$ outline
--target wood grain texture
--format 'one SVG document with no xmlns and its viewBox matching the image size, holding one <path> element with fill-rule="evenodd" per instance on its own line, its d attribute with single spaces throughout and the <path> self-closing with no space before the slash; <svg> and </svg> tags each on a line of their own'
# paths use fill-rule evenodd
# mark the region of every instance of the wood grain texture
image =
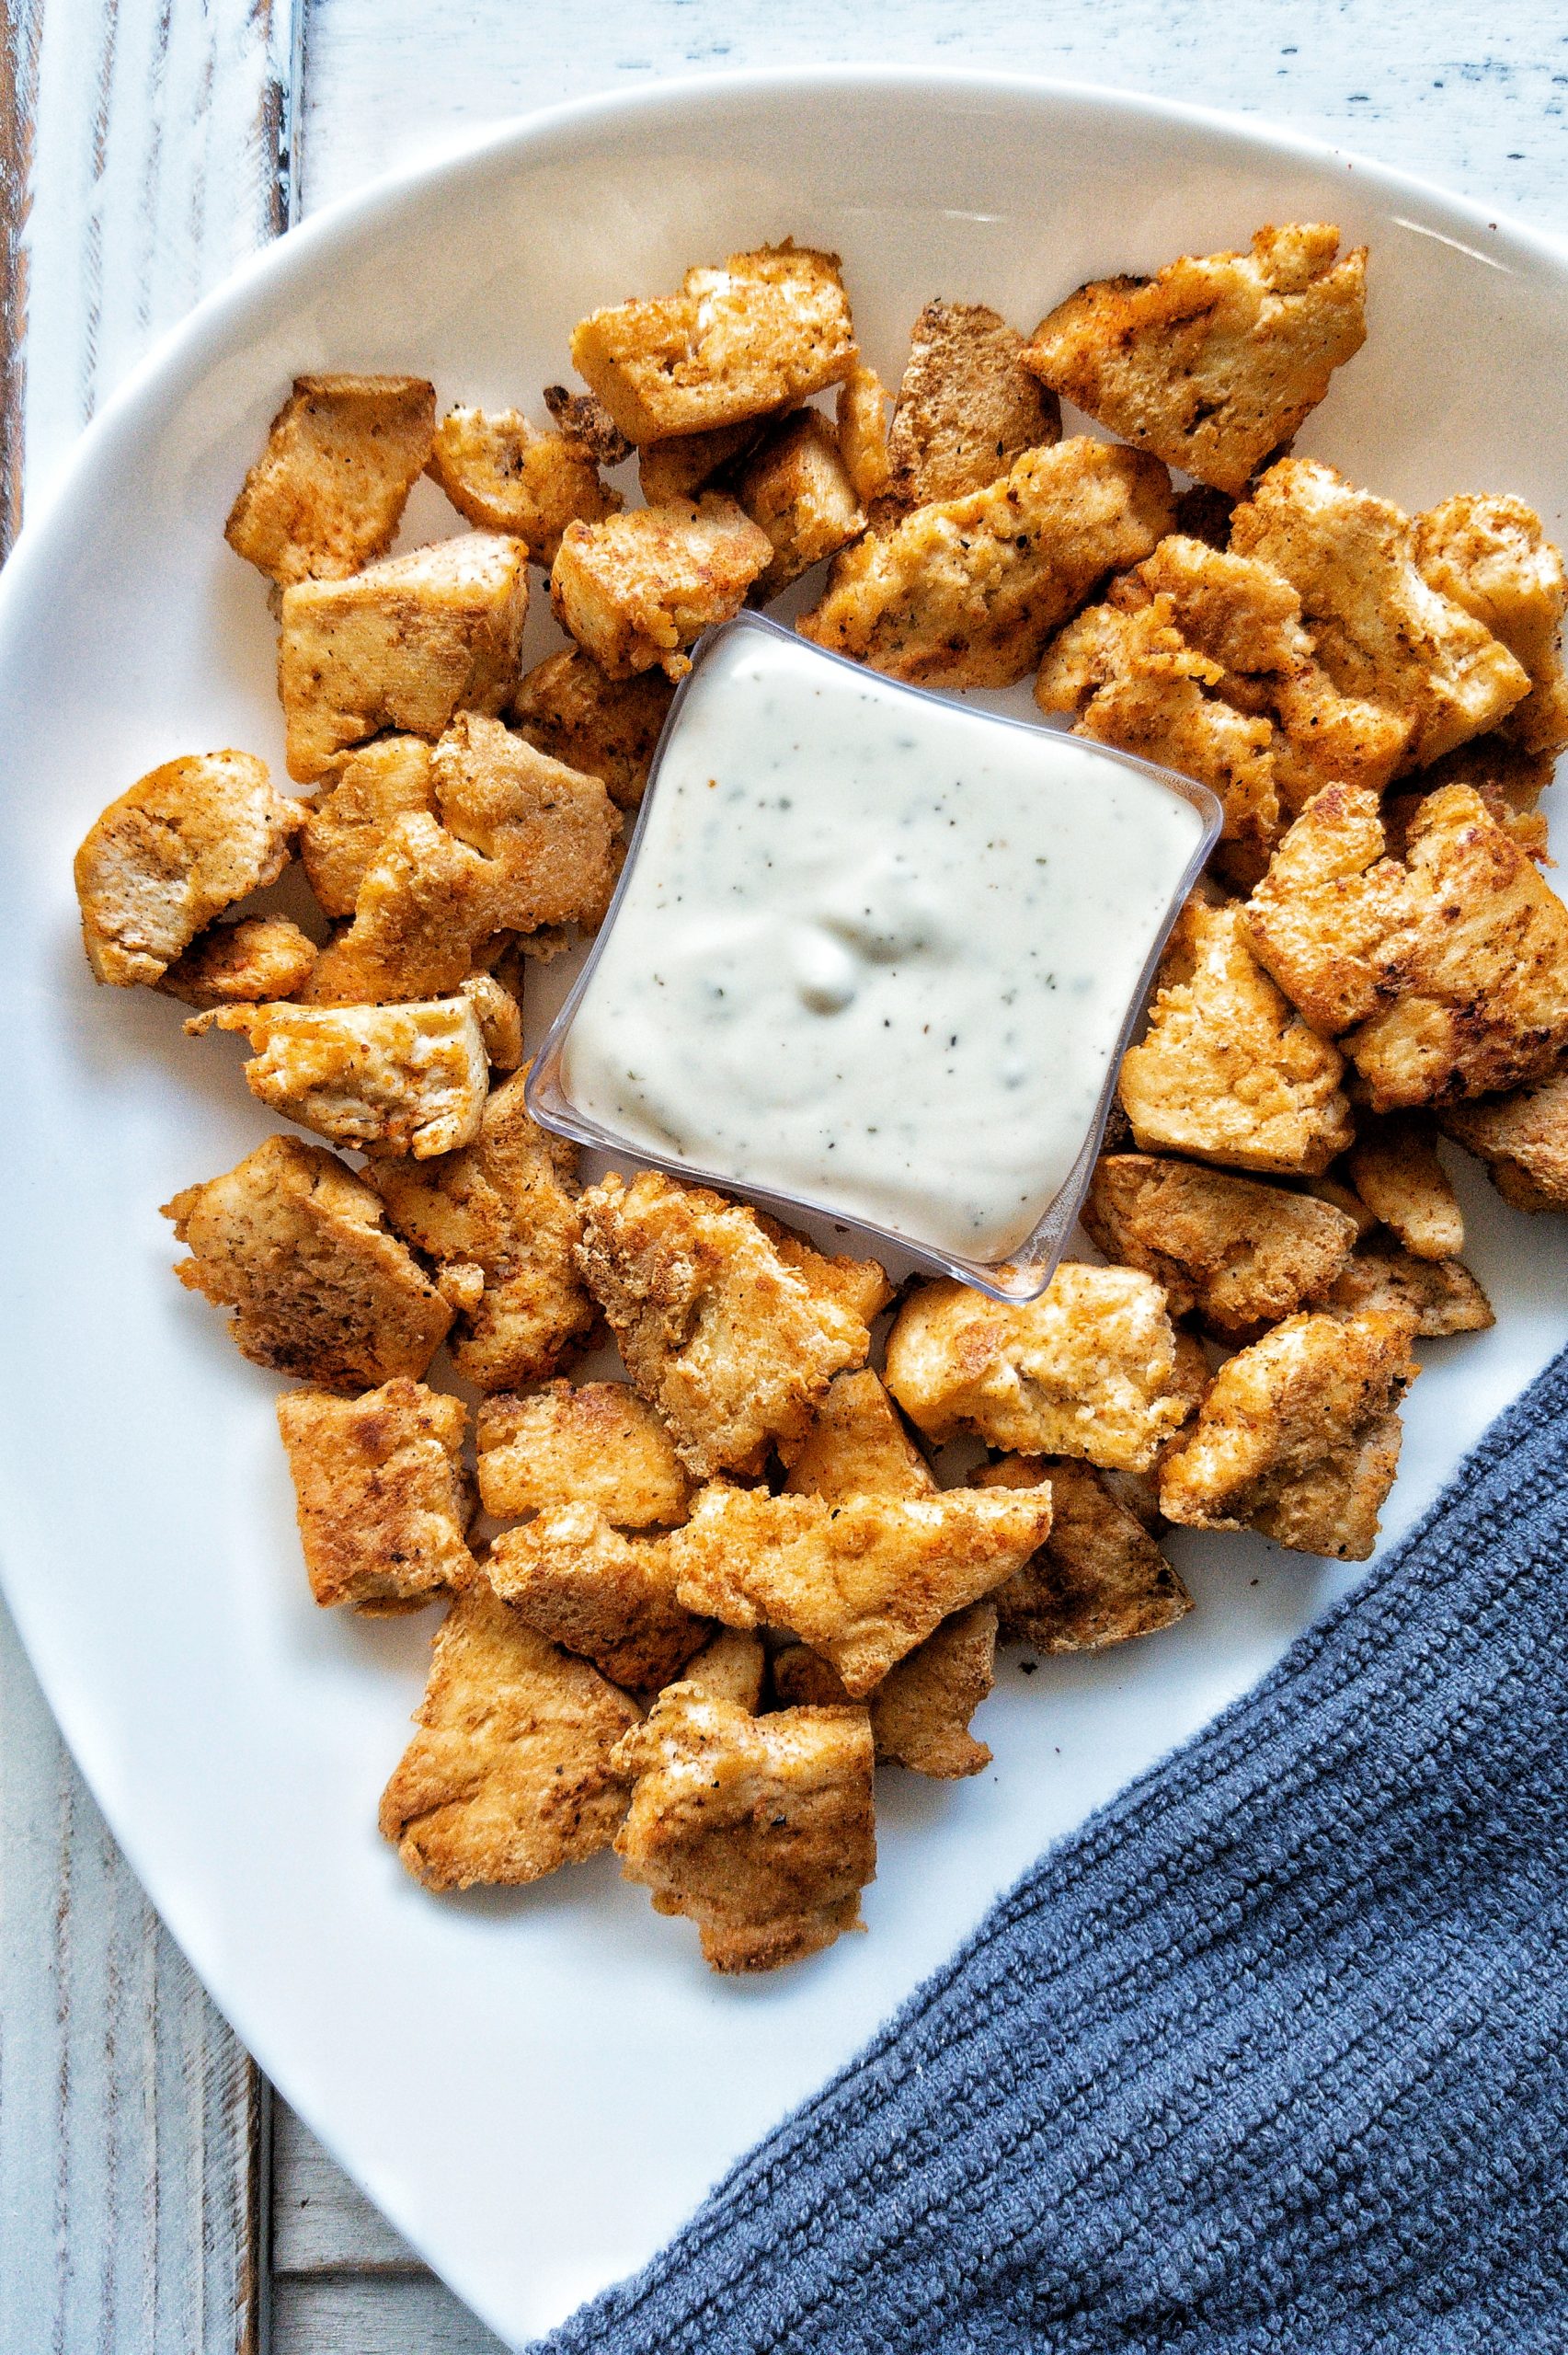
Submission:
<svg viewBox="0 0 1568 2355">
<path fill-rule="evenodd" d="M 421 2272 L 398 2278 L 359 2272 L 279 2280 L 274 2284 L 269 2355 L 501 2355 L 502 2346 L 430 2273 Z"/>
</svg>

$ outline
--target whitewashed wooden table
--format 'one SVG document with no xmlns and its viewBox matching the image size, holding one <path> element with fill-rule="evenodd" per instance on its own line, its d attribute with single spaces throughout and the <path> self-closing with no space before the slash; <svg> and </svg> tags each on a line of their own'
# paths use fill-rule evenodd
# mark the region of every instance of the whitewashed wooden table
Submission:
<svg viewBox="0 0 1568 2355">
<path fill-rule="evenodd" d="M 866 57 L 1013 69 L 1102 82 L 1276 118 L 1567 231 L 1568 20 L 1557 0 L 1508 0 L 1479 19 L 1471 0 L 1261 0 L 1253 9 L 1180 0 L 598 0 L 590 18 L 555 0 L 0 0 L 0 531 L 6 546 L 96 407 L 153 340 L 256 246 L 381 170 L 557 99 L 661 75 Z M 497 2343 L 414 2259 L 269 2092 L 204 1998 L 123 1864 L 60 1742 L 8 1624 L 0 1614 L 0 2355 L 415 2355 L 493 2349 Z"/>
</svg>

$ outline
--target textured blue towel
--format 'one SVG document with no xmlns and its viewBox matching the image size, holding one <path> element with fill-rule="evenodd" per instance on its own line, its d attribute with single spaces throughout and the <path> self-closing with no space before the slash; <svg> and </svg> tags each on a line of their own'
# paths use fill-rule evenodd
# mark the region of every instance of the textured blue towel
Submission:
<svg viewBox="0 0 1568 2355">
<path fill-rule="evenodd" d="M 1421 1527 L 1250 1695 L 1037 1865 L 862 2056 L 734 2171 L 683 2234 L 639 2279 L 593 2303 L 546 2343 L 558 2355 L 796 2354 L 1041 2355 L 1093 2349 L 1359 2355 L 1386 2348 L 1562 2355 L 1568 2338 L 1568 1355 L 1494 1427 Z"/>
</svg>

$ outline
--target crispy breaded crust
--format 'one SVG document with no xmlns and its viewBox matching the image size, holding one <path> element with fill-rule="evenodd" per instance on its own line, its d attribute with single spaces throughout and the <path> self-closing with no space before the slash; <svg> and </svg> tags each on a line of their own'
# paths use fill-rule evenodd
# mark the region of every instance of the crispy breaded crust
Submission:
<svg viewBox="0 0 1568 2355">
<path fill-rule="evenodd" d="M 279 915 L 215 923 L 205 929 L 154 984 L 156 989 L 199 1009 L 290 997 L 308 985 L 317 958 L 315 946 L 292 920 Z"/>
<path fill-rule="evenodd" d="M 1172 526 L 1173 511 L 1168 478 L 1157 460 L 1082 436 L 1029 451 L 986 489 L 917 509 L 883 534 L 867 534 L 836 558 L 823 599 L 796 626 L 812 640 L 909 682 L 949 687 L 1014 684 L 1036 667 L 1047 637 L 1084 602 L 1100 578 L 1145 557 Z"/>
<path fill-rule="evenodd" d="M 1364 1122 L 1346 1159 L 1345 1169 L 1357 1193 L 1379 1221 L 1391 1229 L 1406 1250 L 1421 1259 L 1439 1260 L 1455 1257 L 1464 1249 L 1463 1212 L 1436 1152 L 1431 1121 L 1418 1116 L 1396 1115 Z"/>
<path fill-rule="evenodd" d="M 702 432 L 675 436 L 643 447 L 638 454 L 639 486 L 647 505 L 653 506 L 692 500 L 715 484 L 722 473 L 754 446 L 767 425 L 766 418 L 755 417 Z"/>
<path fill-rule="evenodd" d="M 411 488 L 430 456 L 436 396 L 431 383 L 418 377 L 330 374 L 296 377 L 291 396 L 273 420 L 262 456 L 251 467 L 226 523 L 224 535 L 235 551 L 282 586 L 308 578 L 336 579 L 351 574 L 389 548 Z"/>
<path fill-rule="evenodd" d="M 623 508 L 622 494 L 601 483 L 594 455 L 585 442 L 571 435 L 540 431 L 516 409 L 490 412 L 460 407 L 448 412 L 436 432 L 428 469 L 455 508 L 475 527 L 523 540 L 533 562 L 553 564 L 563 528 L 571 521 L 597 522 Z"/>
<path fill-rule="evenodd" d="M 1499 723 L 1528 694 L 1529 674 L 1482 622 L 1428 583 L 1416 564 L 1416 527 L 1398 506 L 1352 486 L 1332 467 L 1314 460 L 1287 459 L 1272 467 L 1232 517 L 1232 548 L 1274 566 L 1298 592 L 1318 660 L 1343 695 L 1383 706 L 1408 722 L 1411 733 L 1405 765 L 1421 765 Z"/>
<path fill-rule="evenodd" d="M 465 1145 L 477 1132 L 488 1089 L 488 1061 L 472 1003 L 461 997 L 433 1002 L 328 1008 L 279 1004 L 225 1008 L 199 1015 L 185 1026 L 193 1033 L 211 1028 L 244 1032 L 255 1051 L 243 1073 L 253 1094 L 273 1109 L 329 1139 L 373 1153 L 406 1154 L 426 1160 Z"/>
<path fill-rule="evenodd" d="M 583 1227 L 575 1182 L 577 1154 L 572 1144 L 540 1129 L 526 1113 L 523 1069 L 490 1094 L 475 1143 L 425 1168 L 388 1162 L 375 1165 L 372 1174 L 394 1227 L 440 1265 L 441 1288 L 464 1305 L 452 1342 L 453 1361 L 462 1374 L 485 1391 L 509 1390 L 554 1375 L 593 1323 L 593 1305 L 578 1276 L 574 1256 Z"/>
<path fill-rule="evenodd" d="M 676 1598 L 676 1567 L 666 1541 L 622 1535 L 593 1504 L 580 1501 L 544 1507 L 533 1519 L 496 1537 L 485 1568 L 493 1590 L 539 1632 L 574 1653 L 589 1658 L 612 1683 L 648 1692 L 672 1682 L 711 1633 L 708 1620 L 684 1609 Z"/>
<path fill-rule="evenodd" d="M 993 1753 L 968 1733 L 969 1719 L 992 1688 L 998 1614 L 995 1602 L 989 1598 L 954 1614 L 895 1666 L 866 1698 L 877 1757 L 894 1760 L 910 1770 L 941 1779 L 961 1778 L 982 1771 Z M 784 1705 L 836 1706 L 848 1699 L 842 1682 L 829 1662 L 805 1644 L 794 1644 L 775 1654 L 773 1665 L 773 1688 Z"/>
<path fill-rule="evenodd" d="M 522 1515 L 574 1501 L 595 1508 L 615 1527 L 633 1530 L 677 1523 L 687 1516 L 692 1486 L 661 1421 L 628 1384 L 618 1381 L 574 1384 L 560 1379 L 526 1396 L 505 1395 L 488 1397 L 480 1406 L 477 1427 L 479 1488 L 486 1511 L 500 1516 Z"/>
<path fill-rule="evenodd" d="M 624 681 L 611 680 L 584 650 L 573 646 L 547 658 L 525 675 L 512 699 L 509 714 L 516 729 L 542 751 L 578 771 L 601 777 L 616 805 L 629 810 L 640 803 L 658 741 L 674 690 L 660 672 L 647 672 Z"/>
<path fill-rule="evenodd" d="M 816 1497 L 781 1496 L 715 1483 L 696 1497 L 690 1520 L 664 1541 L 676 1572 L 678 1596 L 688 1608 L 745 1628 L 763 1623 L 793 1631 L 829 1660 L 853 1697 L 866 1694 L 950 1614 L 977 1600 L 1013 1572 L 1042 1541 L 1049 1527 L 1049 1497 L 1037 1491 L 1026 1498 L 991 1497 L 960 1489 L 907 1498 L 853 1497 L 836 1505 Z"/>
<path fill-rule="evenodd" d="M 389 1782 L 381 1802 L 380 1827 L 413 1877 L 435 1890 L 528 1882 L 609 1846 L 626 1810 L 628 1779 L 612 1763 L 615 1744 L 639 1721 L 637 1706 L 583 1660 L 572 1659 L 528 1627 L 480 1580 L 460 1595 L 435 1638 L 429 1685 L 416 1720 L 419 1729 Z"/>
<path fill-rule="evenodd" d="M 421 1377 L 452 1321 L 452 1310 L 402 1242 L 383 1226 L 381 1203 L 367 1183 L 324 1150 L 282 1134 L 269 1138 L 226 1175 L 183 1190 L 162 1209 L 192 1255 L 175 1268 L 182 1284 L 235 1311 L 229 1330 L 241 1352 L 257 1363 L 338 1390 L 357 1391 L 398 1376 Z"/>
<path fill-rule="evenodd" d="M 1437 1260 L 1417 1257 L 1375 1228 L 1330 1285 L 1310 1305 L 1336 1315 L 1357 1315 L 1369 1308 L 1413 1317 L 1419 1338 L 1436 1338 L 1490 1328 L 1496 1321 L 1487 1293 L 1469 1269 L 1457 1257 Z"/>
<path fill-rule="evenodd" d="M 435 812 L 429 744 L 418 736 L 395 735 L 378 739 L 346 756 L 332 768 L 318 799 L 305 810 L 300 854 L 314 893 L 326 914 L 335 917 L 352 915 L 362 879 L 382 851 L 391 827 L 402 814 Z"/>
<path fill-rule="evenodd" d="M 86 954 L 97 980 L 120 986 L 155 982 L 215 916 L 251 891 L 278 879 L 304 814 L 299 803 L 274 791 L 266 764 L 244 752 L 229 750 L 178 758 L 145 775 L 101 812 L 75 854 L 74 871 Z"/>
<path fill-rule="evenodd" d="M 1421 799 L 1409 821 L 1404 861 L 1382 856 L 1387 836 L 1375 797 L 1361 788 L 1333 787 L 1317 796 L 1289 831 L 1248 906 L 1245 924 L 1255 953 L 1317 1029 L 1341 1034 L 1376 1110 L 1383 1111 L 1501 1090 L 1543 1074 L 1568 1043 L 1568 910 L 1540 878 L 1530 860 L 1470 789 L 1452 785 Z"/>
<path fill-rule="evenodd" d="M 1252 953 L 1242 909 L 1236 905 L 1210 906 L 1195 897 L 1184 910 L 1166 951 L 1145 1038 L 1125 1055 L 1117 1085 L 1138 1145 L 1144 1150 L 1167 1150 L 1246 1170 L 1316 1174 L 1347 1146 L 1353 1134 L 1349 1105 L 1341 1088 L 1345 1058 L 1304 1022 Z"/>
<path fill-rule="evenodd" d="M 816 1495 L 836 1503 L 854 1495 L 881 1496 L 933 1494 L 937 1485 L 927 1463 L 910 1439 L 880 1378 L 868 1368 L 837 1374 L 815 1409 L 805 1433 L 779 1450 L 788 1468 L 785 1493 Z"/>
<path fill-rule="evenodd" d="M 857 362 L 841 382 L 835 407 L 835 420 L 841 455 L 858 500 L 867 510 L 887 489 L 890 470 L 886 412 L 888 395 L 876 371 Z"/>
<path fill-rule="evenodd" d="M 760 1706 L 767 1666 L 766 1651 L 761 1637 L 752 1633 L 719 1626 L 683 1668 L 681 1681 L 688 1686 L 695 1686 L 707 1697 L 727 1702 L 754 1715 Z"/>
<path fill-rule="evenodd" d="M 551 575 L 552 605 L 560 624 L 612 678 L 624 679 L 658 666 L 673 681 L 691 669 L 687 649 L 704 630 L 738 613 L 748 591 L 773 558 L 773 544 L 727 495 L 709 491 L 694 501 L 673 502 L 611 517 L 600 524 L 573 523 L 564 531 Z"/>
<path fill-rule="evenodd" d="M 348 1603 L 370 1614 L 418 1607 L 439 1591 L 463 1589 L 475 1574 L 464 1534 L 473 1511 L 472 1484 L 462 1465 L 461 1449 L 468 1415 L 461 1400 L 398 1377 L 351 1400 L 315 1388 L 287 1393 L 277 1401 L 278 1420 L 294 1482 L 301 1539 L 313 1595 L 323 1607 Z"/>
<path fill-rule="evenodd" d="M 1537 864 L 1550 865 L 1548 821 L 1538 807 L 1542 795 L 1553 781 L 1554 763 L 1551 754 L 1529 752 L 1501 731 L 1474 739 L 1425 768 L 1414 781 L 1420 793 L 1394 796 L 1385 801 L 1385 815 L 1391 839 L 1402 844 L 1409 821 L 1422 795 L 1450 784 L 1467 785 L 1480 796 L 1493 818 Z"/>
<path fill-rule="evenodd" d="M 867 1714 L 860 1708 L 791 1708 L 761 1717 L 693 1684 L 681 1683 L 661 1694 L 646 1723 L 625 1737 L 613 1755 L 617 1770 L 636 1777 L 626 1820 L 614 1844 L 626 1878 L 648 1886 L 657 1913 L 687 1915 L 698 1924 L 704 1959 L 719 1972 L 769 1970 L 815 1953 L 860 1924 L 858 1892 L 875 1875 L 874 1747 Z"/>
<path fill-rule="evenodd" d="M 853 325 L 837 256 L 785 244 L 730 256 L 723 267 L 689 270 L 676 296 L 632 301 L 595 312 L 578 324 L 571 339 L 572 362 L 628 439 L 636 444 L 708 431 L 795 404 L 844 376 L 856 357 Z"/>
<path fill-rule="evenodd" d="M 1171 1626 L 1192 1608 L 1192 1596 L 1139 1515 L 1113 1493 L 1107 1476 L 1079 1462 L 1011 1454 L 979 1468 L 969 1476 L 976 1487 L 1025 1488 L 1048 1480 L 1053 1504 L 1053 1526 L 1045 1545 L 1015 1576 L 994 1591 L 1001 1641 L 1020 1642 L 1047 1654 L 1105 1648 Z"/>
<path fill-rule="evenodd" d="M 621 828 L 615 809 L 601 778 L 570 768 L 490 718 L 464 712 L 441 737 L 432 756 L 432 775 L 440 818 L 453 835 L 482 854 L 494 869 L 494 927 L 525 933 L 544 925 L 577 924 L 589 929 L 601 921 L 614 884 Z"/>
<path fill-rule="evenodd" d="M 1185 1384 L 1162 1289 L 1141 1271 L 1064 1261 L 1039 1299 L 1025 1304 L 1001 1304 L 949 1280 L 922 1284 L 906 1301 L 887 1338 L 886 1381 L 894 1396 L 921 1429 L 939 1442 L 967 1429 L 994 1446 L 1034 1453 L 1070 1454 L 1108 1466 L 1143 1471 L 1188 1415 Z"/>
<path fill-rule="evenodd" d="M 461 994 L 472 1005 L 489 1063 L 495 1069 L 509 1074 L 519 1068 L 523 1059 L 522 1011 L 514 994 L 491 973 L 480 972 L 471 976 L 461 984 Z"/>
<path fill-rule="evenodd" d="M 349 580 L 297 581 L 284 591 L 278 683 L 285 714 L 289 774 L 302 783 L 324 777 L 342 752 L 389 729 L 436 739 L 460 711 L 494 714 L 501 708 L 516 683 L 528 598 L 527 549 L 520 540 L 476 532 L 382 560 Z"/>
<path fill-rule="evenodd" d="M 753 603 L 766 603 L 815 564 L 835 554 L 865 528 L 865 519 L 830 426 L 817 411 L 797 412 L 769 431 L 733 474 L 733 493 L 747 516 L 767 534 L 773 551 L 771 560 L 753 583 L 749 596 Z"/>
<path fill-rule="evenodd" d="M 1559 1070 L 1539 1084 L 1500 1097 L 1447 1108 L 1438 1116 L 1443 1132 L 1485 1163 L 1497 1190 L 1515 1207 L 1530 1212 L 1568 1209 L 1568 1070 Z"/>
<path fill-rule="evenodd" d="M 843 1297 L 844 1271 L 872 1263 L 830 1262 L 797 1243 L 794 1264 L 752 1212 L 704 1189 L 686 1188 L 647 1171 L 629 1187 L 614 1173 L 583 1197 L 582 1274 L 611 1325 L 635 1388 L 664 1417 L 681 1461 L 701 1478 L 721 1470 L 761 1471 L 771 1442 L 789 1442 L 805 1435 L 815 1403 L 839 1370 L 864 1362 L 870 1347 L 865 1317 Z"/>
<path fill-rule="evenodd" d="M 1419 1370 L 1409 1352 L 1414 1320 L 1403 1312 L 1368 1310 L 1343 1318 L 1321 1314 L 1294 1315 L 1225 1362 L 1217 1375 L 1192 1431 L 1166 1458 L 1162 1470 L 1160 1506 L 1168 1518 L 1183 1525 L 1209 1528 L 1257 1527 L 1288 1547 L 1365 1559 L 1375 1543 L 1378 1510 L 1393 1478 L 1398 1445 L 1397 1403 Z"/>
<path fill-rule="evenodd" d="M 305 995 L 312 1005 L 373 1005 L 444 996 L 460 989 L 495 929 L 497 876 L 492 864 L 423 810 L 395 818 L 371 859 L 359 888 L 352 922 L 333 936 L 316 961 Z"/>
<path fill-rule="evenodd" d="M 1046 383 L 1114 431 L 1205 483 L 1236 495 L 1264 458 L 1288 440 L 1326 392 L 1333 370 L 1355 354 L 1365 339 L 1365 247 L 1336 258 L 1340 232 L 1329 224 L 1292 224 L 1256 231 L 1249 252 L 1179 258 L 1150 280 L 1125 277 L 1089 282 L 1044 319 L 1024 354 L 1024 363 Z"/>
<path fill-rule="evenodd" d="M 1414 554 L 1421 574 L 1436 591 L 1464 608 L 1507 648 L 1529 675 L 1530 690 L 1503 721 L 1505 731 L 1525 752 L 1554 756 L 1568 744 L 1568 691 L 1560 642 L 1563 616 L 1568 608 L 1568 582 L 1560 551 L 1545 538 L 1539 517 L 1522 500 L 1512 497 L 1467 494 L 1455 497 L 1416 519 Z"/>
<path fill-rule="evenodd" d="M 1081 1216 L 1088 1235 L 1110 1260 L 1143 1269 L 1164 1287 L 1173 1316 L 1195 1314 L 1220 1333 L 1236 1333 L 1286 1317 L 1334 1280 L 1356 1242 L 1356 1222 L 1324 1201 L 1214 1169 L 1139 1155 L 1116 1155 L 1100 1159 Z"/>
<path fill-rule="evenodd" d="M 912 329 L 910 356 L 898 388 L 887 444 L 890 473 L 886 493 L 901 506 L 911 508 L 962 497 L 997 480 L 1025 451 L 1057 442 L 1061 430 L 1059 402 L 1020 362 L 1026 340 L 997 313 L 985 305 L 933 301 L 924 306 Z"/>
<path fill-rule="evenodd" d="M 620 431 L 602 404 L 591 394 L 576 393 L 560 385 L 544 386 L 543 398 L 548 412 L 560 432 L 584 443 L 598 465 L 611 468 L 623 463 L 630 455 L 633 445 Z"/>
</svg>

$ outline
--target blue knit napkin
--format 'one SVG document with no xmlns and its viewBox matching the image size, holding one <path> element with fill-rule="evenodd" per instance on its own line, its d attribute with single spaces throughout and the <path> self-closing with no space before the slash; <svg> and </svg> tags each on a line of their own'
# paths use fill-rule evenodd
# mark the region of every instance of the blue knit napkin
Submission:
<svg viewBox="0 0 1568 2355">
<path fill-rule="evenodd" d="M 1413 1534 L 1251 1694 L 1034 1867 L 858 2059 L 737 2167 L 677 2240 L 639 2278 L 595 2301 L 544 2343 L 556 2355 L 1059 2355 L 1059 2350 L 1349 2355 L 1396 2348 L 1517 2355 L 1568 2349 L 1568 1352 L 1494 1427 Z"/>
</svg>

